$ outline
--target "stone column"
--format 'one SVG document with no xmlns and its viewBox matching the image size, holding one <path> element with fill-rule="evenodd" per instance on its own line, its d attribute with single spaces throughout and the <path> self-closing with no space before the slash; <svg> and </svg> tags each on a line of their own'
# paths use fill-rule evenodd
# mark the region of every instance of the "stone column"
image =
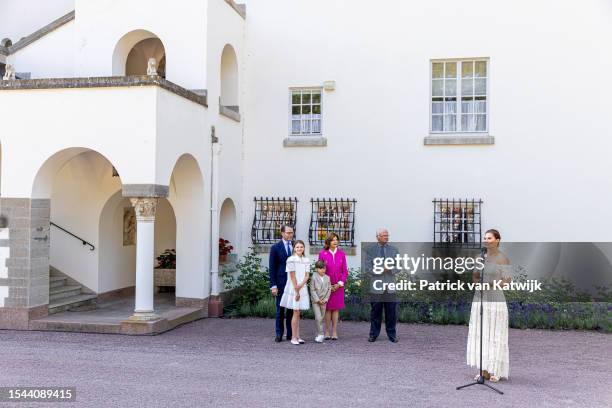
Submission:
<svg viewBox="0 0 612 408">
<path fill-rule="evenodd" d="M 128 319 L 139 321 L 148 321 L 160 318 L 154 312 L 154 225 L 157 202 L 158 198 L 129 198 L 135 209 L 137 224 L 136 251 L 136 276 L 135 299 L 135 307 L 134 314 Z"/>
</svg>

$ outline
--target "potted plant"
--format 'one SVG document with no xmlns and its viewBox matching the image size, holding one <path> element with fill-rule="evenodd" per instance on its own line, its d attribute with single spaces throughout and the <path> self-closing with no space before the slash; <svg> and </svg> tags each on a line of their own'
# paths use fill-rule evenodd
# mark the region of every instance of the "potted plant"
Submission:
<svg viewBox="0 0 612 408">
<path fill-rule="evenodd" d="M 233 246 L 229 245 L 230 243 L 231 242 L 223 238 L 219 238 L 219 263 L 225 263 L 227 260 L 227 255 L 231 253 L 234 248 Z"/>
<path fill-rule="evenodd" d="M 175 249 L 167 249 L 156 258 L 158 263 L 154 271 L 154 286 L 159 287 L 172 287 L 176 286 L 176 253 Z"/>
</svg>

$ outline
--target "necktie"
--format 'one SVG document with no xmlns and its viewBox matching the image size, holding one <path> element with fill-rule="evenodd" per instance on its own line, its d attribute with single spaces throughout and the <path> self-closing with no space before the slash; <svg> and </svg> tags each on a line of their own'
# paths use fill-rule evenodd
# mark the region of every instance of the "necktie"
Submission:
<svg viewBox="0 0 612 408">
<path fill-rule="evenodd" d="M 385 258 L 385 246 L 383 245 L 381 245 L 380 250 L 380 256 L 383 258 Z"/>
<path fill-rule="evenodd" d="M 291 256 L 291 250 L 290 243 L 291 242 L 287 241 L 286 248 L 287 256 Z"/>
</svg>

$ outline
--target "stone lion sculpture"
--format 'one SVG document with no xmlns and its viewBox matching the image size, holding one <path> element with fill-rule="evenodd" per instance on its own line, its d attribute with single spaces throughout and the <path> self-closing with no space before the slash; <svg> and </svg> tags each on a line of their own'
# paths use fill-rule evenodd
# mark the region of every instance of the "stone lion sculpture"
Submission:
<svg viewBox="0 0 612 408">
<path fill-rule="evenodd" d="M 10 64 L 6 64 L 5 69 L 5 74 L 4 72 L 3 80 L 14 80 L 16 79 L 15 75 L 15 71 L 14 67 Z"/>
<path fill-rule="evenodd" d="M 152 57 L 148 59 L 147 75 L 152 76 L 158 75 L 157 74 L 157 68 L 156 70 L 157 63 L 155 58 Z"/>
</svg>

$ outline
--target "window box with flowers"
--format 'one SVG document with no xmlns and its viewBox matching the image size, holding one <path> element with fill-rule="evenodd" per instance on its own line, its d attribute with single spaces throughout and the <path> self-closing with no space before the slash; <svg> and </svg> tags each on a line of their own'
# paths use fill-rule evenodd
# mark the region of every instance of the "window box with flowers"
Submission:
<svg viewBox="0 0 612 408">
<path fill-rule="evenodd" d="M 219 238 L 219 263 L 223 264 L 223 263 L 227 262 L 228 255 L 233 251 L 234 247 L 230 245 L 230 241 L 223 238 Z"/>
</svg>

